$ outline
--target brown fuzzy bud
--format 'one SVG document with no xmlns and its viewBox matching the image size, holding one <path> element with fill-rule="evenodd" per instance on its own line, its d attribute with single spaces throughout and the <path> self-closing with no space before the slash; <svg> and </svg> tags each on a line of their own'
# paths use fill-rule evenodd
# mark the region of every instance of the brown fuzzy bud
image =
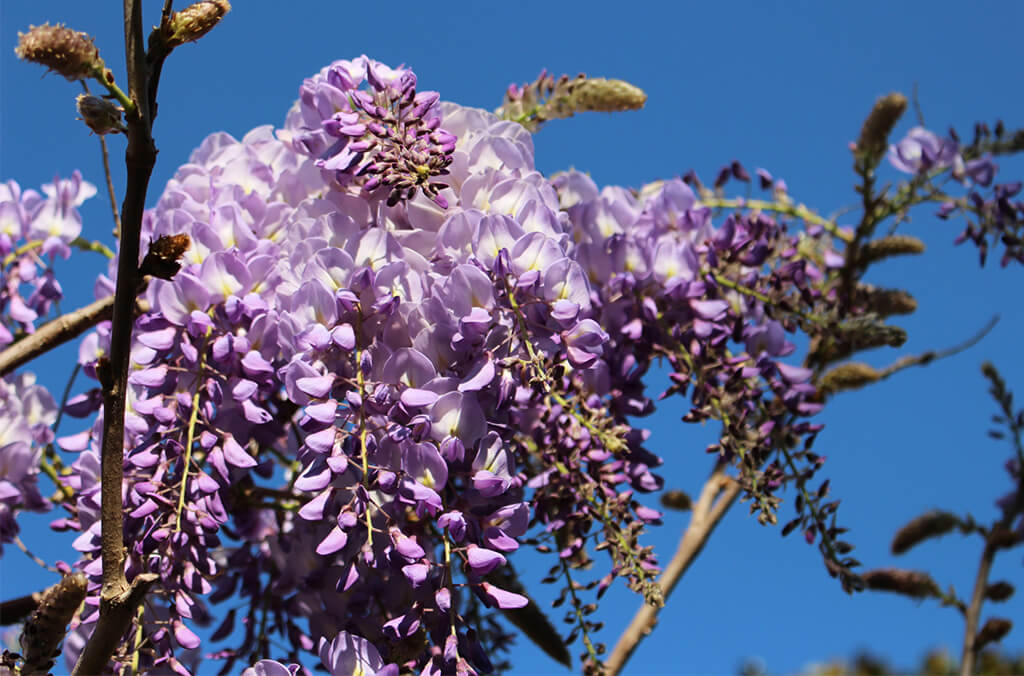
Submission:
<svg viewBox="0 0 1024 676">
<path fill-rule="evenodd" d="M 863 266 L 878 260 L 900 255 L 919 254 L 925 252 L 925 244 L 920 239 L 907 235 L 891 235 L 867 242 L 861 247 L 858 258 L 858 264 Z"/>
<path fill-rule="evenodd" d="M 178 235 L 162 236 L 152 242 L 146 255 L 140 267 L 141 274 L 148 275 L 162 279 L 169 280 L 180 270 L 180 263 L 178 262 L 190 245 L 189 235 L 179 234 Z"/>
<path fill-rule="evenodd" d="M 660 498 L 660 504 L 669 509 L 684 511 L 692 509 L 692 501 L 689 495 L 680 490 L 669 490 L 662 494 Z"/>
<path fill-rule="evenodd" d="M 937 511 L 931 511 L 918 516 L 900 529 L 896 534 L 891 544 L 891 550 L 893 554 L 900 554 L 904 553 L 924 540 L 941 536 L 950 532 L 961 523 L 957 516 L 947 512 Z"/>
<path fill-rule="evenodd" d="M 621 80 L 598 78 L 591 78 L 578 81 L 573 90 L 574 108 L 578 111 L 616 112 L 641 109 L 645 103 L 647 98 L 644 91 L 627 82 Z"/>
<path fill-rule="evenodd" d="M 1014 586 L 1008 582 L 1004 581 L 999 581 L 989 584 L 986 588 L 985 597 L 992 601 L 999 602 L 1007 600 L 1014 594 L 1015 590 Z"/>
<path fill-rule="evenodd" d="M 1011 621 L 1004 618 L 990 618 L 983 626 L 976 636 L 974 644 L 974 649 L 979 650 L 987 644 L 1000 641 L 1011 630 L 1013 625 Z"/>
<path fill-rule="evenodd" d="M 824 374 L 819 382 L 819 389 L 826 392 L 832 393 L 841 391 L 858 389 L 866 385 L 877 381 L 881 378 L 881 374 L 868 364 L 857 362 L 850 362 L 838 366 Z"/>
<path fill-rule="evenodd" d="M 864 285 L 858 288 L 858 293 L 863 296 L 863 301 L 868 311 L 872 312 L 881 317 L 885 317 L 893 315 L 901 315 L 913 313 L 917 308 L 917 302 L 908 292 L 900 289 L 881 289 L 868 285 Z"/>
<path fill-rule="evenodd" d="M 122 108 L 102 98 L 86 94 L 79 94 L 76 99 L 76 106 L 81 118 L 93 132 L 100 135 L 110 133 L 124 132 L 128 129 L 121 122 Z"/>
<path fill-rule="evenodd" d="M 940 595 L 940 590 L 936 582 L 926 572 L 889 568 L 887 569 L 877 569 L 866 572 L 861 577 L 864 584 L 869 589 L 899 593 L 914 598 L 924 598 Z"/>
<path fill-rule="evenodd" d="M 47 23 L 41 26 L 31 26 L 27 33 L 19 33 L 19 42 L 15 50 L 16 55 L 21 59 L 42 65 L 72 81 L 89 78 L 96 69 L 102 69 L 104 64 L 92 37 L 85 33 L 72 30 L 60 24 L 52 26 Z"/>
<path fill-rule="evenodd" d="M 172 13 L 165 34 L 166 45 L 170 48 L 176 47 L 187 42 L 196 41 L 210 31 L 223 17 L 232 8 L 227 0 L 201 0 L 178 12 Z"/>
<path fill-rule="evenodd" d="M 47 673 L 52 665 L 58 647 L 66 634 L 66 627 L 84 599 L 87 591 L 87 579 L 83 573 L 78 572 L 64 577 L 61 581 L 51 587 L 44 592 L 38 606 L 24 626 L 20 640 L 24 663 L 22 670 L 23 674 Z"/>
<path fill-rule="evenodd" d="M 875 159 L 876 165 L 886 148 L 889 135 L 907 108 L 908 101 L 904 95 L 894 92 L 877 99 L 871 111 L 863 124 L 857 144 L 857 151 Z"/>
<path fill-rule="evenodd" d="M 1007 549 L 1016 546 L 1021 540 L 1020 534 L 1005 528 L 998 528 L 989 533 L 987 540 L 988 544 L 996 549 Z"/>
</svg>

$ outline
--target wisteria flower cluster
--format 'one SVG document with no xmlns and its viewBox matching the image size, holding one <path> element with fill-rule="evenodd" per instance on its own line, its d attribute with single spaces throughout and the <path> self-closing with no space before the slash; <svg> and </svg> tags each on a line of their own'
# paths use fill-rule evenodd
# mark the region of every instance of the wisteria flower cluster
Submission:
<svg viewBox="0 0 1024 676">
<path fill-rule="evenodd" d="M 80 172 L 75 171 L 70 179 L 55 178 L 54 182 L 42 186 L 43 196 L 34 190 L 23 190 L 12 180 L 0 185 L 0 256 L 3 284 L 0 288 L 0 348 L 7 346 L 20 336 L 34 332 L 38 320 L 47 318 L 53 307 L 63 298 L 63 291 L 56 277 L 53 264 L 55 257 L 66 259 L 70 256 L 72 243 L 77 241 L 82 229 L 82 219 L 77 207 L 97 192 L 95 186 L 83 180 Z"/>
<path fill-rule="evenodd" d="M 759 169 L 756 179 L 771 201 L 724 200 L 723 185 L 753 180 L 737 161 L 726 166 L 710 188 L 694 174 L 633 189 L 600 186 L 577 170 L 546 177 L 535 169 L 533 140 L 523 124 L 418 91 L 414 73 L 363 57 L 334 62 L 304 82 L 282 128 L 259 127 L 240 139 L 211 134 L 176 173 L 143 221 L 143 242 L 188 236 L 180 271 L 147 279 L 134 328 L 125 433 L 123 508 L 127 577 L 156 576 L 137 631 L 114 657 L 118 664 L 190 675 L 204 656 L 224 659 L 223 672 L 279 676 L 308 673 L 314 653 L 331 675 L 489 673 L 510 639 L 490 611 L 514 618 L 533 607 L 511 564 L 524 544 L 552 556 L 549 576 L 571 599 L 569 642 L 581 638 L 585 668 L 597 671 L 602 650 L 583 590 L 601 595 L 619 578 L 654 606 L 662 602 L 658 559 L 641 536 L 663 516 L 641 498 L 664 487 L 638 419 L 655 410 L 645 377 L 657 358 L 673 369 L 666 395 L 689 398 L 685 422 L 720 422 L 720 438 L 706 450 L 728 465 L 761 522 L 775 523 L 782 488 L 796 485 L 798 517 L 785 527 L 818 542 L 830 571 L 849 589 L 859 584 L 825 484 L 808 489 L 823 459 L 810 449 L 821 426 L 811 422 L 829 392 L 814 385 L 826 365 L 864 347 L 903 342 L 899 332 L 878 322 L 911 302 L 857 283 L 868 245 L 853 263 L 835 249 L 856 235 L 792 205 L 784 182 Z M 77 174 L 34 193 L 9 182 L 0 192 L 1 347 L 28 333 L 61 295 L 45 257 L 66 256 L 82 228 L 76 207 L 96 190 Z M 85 421 L 80 431 L 55 441 L 76 460 L 57 476 L 66 513 L 52 527 L 73 532 L 89 594 L 63 652 L 72 665 L 98 620 L 101 573 L 100 462 L 104 410 L 101 384 L 67 401 L 62 413 Z M 36 487 L 39 456 L 52 439 L 58 406 L 29 376 L 3 380 L 0 415 L 0 543 L 13 539 L 15 511 L 50 509 Z M 983 186 L 992 181 L 992 162 L 917 128 L 889 152 L 895 168 L 925 178 L 942 171 Z M 588 88 L 583 78 L 571 82 L 594 110 L 626 109 L 642 104 L 642 93 L 608 80 Z M 109 321 L 80 342 L 79 366 L 99 383 L 112 340 Z M 206 647 L 195 630 L 212 622 L 210 604 L 231 604 Z M 94 286 L 99 299 L 114 293 L 116 259 Z M 812 341 L 806 364 L 789 363 L 799 331 Z M 609 557 L 594 580 L 577 580 L 601 552 Z M 914 246 L 886 241 L 905 254 Z M 292 647 L 280 655 L 276 636 Z"/>
</svg>

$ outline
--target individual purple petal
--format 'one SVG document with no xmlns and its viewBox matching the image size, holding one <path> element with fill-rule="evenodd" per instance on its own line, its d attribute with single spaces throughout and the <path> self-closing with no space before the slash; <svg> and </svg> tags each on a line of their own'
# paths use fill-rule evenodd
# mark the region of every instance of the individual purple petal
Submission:
<svg viewBox="0 0 1024 676">
<path fill-rule="evenodd" d="M 429 406 L 435 403 L 439 397 L 437 393 L 427 390 L 410 387 L 403 390 L 400 399 L 405 406 L 412 408 L 417 408 Z"/>
<path fill-rule="evenodd" d="M 320 555 L 325 556 L 335 553 L 344 547 L 347 542 L 347 533 L 343 530 L 335 526 L 331 531 L 319 544 L 316 549 L 316 553 Z"/>
<path fill-rule="evenodd" d="M 467 549 L 467 562 L 471 570 L 478 575 L 485 575 L 499 566 L 504 565 L 506 561 L 505 557 L 499 553 L 491 550 L 473 545 L 469 545 Z"/>
<path fill-rule="evenodd" d="M 425 552 L 421 546 L 412 538 L 407 536 L 396 528 L 390 528 L 391 538 L 397 552 L 408 559 L 420 559 L 425 556 Z"/>
<path fill-rule="evenodd" d="M 477 588 L 485 603 L 490 607 L 497 607 L 502 609 L 517 608 L 525 607 L 529 603 L 529 599 L 524 596 L 507 591 L 486 582 L 482 582 Z"/>
<path fill-rule="evenodd" d="M 305 407 L 304 412 L 314 420 L 324 424 L 333 424 L 337 416 L 338 404 L 332 400 L 326 402 L 315 404 L 311 404 Z"/>
<path fill-rule="evenodd" d="M 263 659 L 242 671 L 241 676 L 293 676 L 299 665 L 294 665 L 296 670 L 291 669 L 285 665 L 275 660 L 269 659 Z"/>
<path fill-rule="evenodd" d="M 327 427 L 329 428 L 307 435 L 304 440 L 305 446 L 314 451 L 323 454 L 330 453 L 334 446 L 336 435 L 335 427 Z"/>
<path fill-rule="evenodd" d="M 252 423 L 259 425 L 270 422 L 273 418 L 271 414 L 265 409 L 250 400 L 244 400 L 242 403 L 242 409 L 245 419 Z"/>
<path fill-rule="evenodd" d="M 485 359 L 479 360 L 475 363 L 465 378 L 458 386 L 458 390 L 462 392 L 467 392 L 478 391 L 488 385 L 493 381 L 496 373 L 494 361 L 489 354 Z"/>
<path fill-rule="evenodd" d="M 174 632 L 175 640 L 183 647 L 187 649 L 193 649 L 198 647 L 201 642 L 199 637 L 193 632 L 180 620 L 174 621 Z"/>
<path fill-rule="evenodd" d="M 330 391 L 335 379 L 333 373 L 321 376 L 298 378 L 295 385 L 303 392 L 311 397 L 318 398 L 326 396 Z"/>
<path fill-rule="evenodd" d="M 225 436 L 223 444 L 224 457 L 229 464 L 243 469 L 253 467 L 259 463 L 235 440 L 233 436 Z"/>
<path fill-rule="evenodd" d="M 328 488 L 301 507 L 298 513 L 301 518 L 311 521 L 319 521 L 323 519 L 326 505 L 332 494 L 333 489 Z"/>
<path fill-rule="evenodd" d="M 154 367 L 132 372 L 127 381 L 132 384 L 154 388 L 162 386 L 168 377 L 168 368 L 165 364 Z"/>
<path fill-rule="evenodd" d="M 403 566 L 402 571 L 406 578 L 412 583 L 412 587 L 416 588 L 425 582 L 430 569 L 428 565 L 422 564 L 411 564 Z"/>
<path fill-rule="evenodd" d="M 331 676 L 376 676 L 384 667 L 384 663 L 377 649 L 367 640 L 359 636 L 342 631 L 329 644 L 325 638 L 321 638 L 318 649 L 319 656 L 322 663 Z"/>
<path fill-rule="evenodd" d="M 813 370 L 806 368 L 794 366 L 780 362 L 776 364 L 781 376 L 789 383 L 802 383 L 808 381 L 813 375 Z"/>
</svg>

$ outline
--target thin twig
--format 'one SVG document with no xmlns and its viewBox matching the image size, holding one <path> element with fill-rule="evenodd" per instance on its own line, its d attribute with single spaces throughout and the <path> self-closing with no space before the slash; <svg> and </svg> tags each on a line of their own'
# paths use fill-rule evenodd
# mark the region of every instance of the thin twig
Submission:
<svg viewBox="0 0 1024 676">
<path fill-rule="evenodd" d="M 724 467 L 718 466 L 703 487 L 700 495 L 693 509 L 690 522 L 673 557 L 658 580 L 666 601 L 683 575 L 702 550 L 705 543 L 740 493 L 740 485 L 725 474 Z M 637 612 L 627 628 L 620 637 L 614 649 L 605 664 L 605 676 L 614 676 L 619 673 L 645 636 L 651 633 L 657 621 L 658 608 L 645 603 Z"/>
<path fill-rule="evenodd" d="M 100 322 L 111 317 L 111 312 L 114 302 L 113 296 L 95 301 L 84 307 L 58 317 L 45 324 L 33 333 L 12 344 L 0 353 L 0 377 L 38 356 L 73 339 Z"/>
<path fill-rule="evenodd" d="M 884 379 L 904 369 L 915 366 L 924 366 L 934 361 L 958 354 L 972 347 L 983 339 L 995 326 L 999 320 L 999 315 L 994 315 L 984 327 L 973 336 L 960 344 L 941 350 L 929 350 L 919 354 L 903 357 L 879 372 L 880 379 Z"/>
<path fill-rule="evenodd" d="M 30 550 L 28 548 L 19 536 L 15 536 L 14 541 L 17 547 L 30 559 L 39 566 L 51 572 L 60 573 L 55 567 L 51 566 L 44 560 L 35 554 Z"/>
<path fill-rule="evenodd" d="M 16 624 L 28 618 L 38 605 L 42 592 L 37 592 L 28 595 L 7 600 L 0 603 L 0 625 L 4 626 Z"/>
<path fill-rule="evenodd" d="M 108 148 L 105 134 L 98 134 L 101 150 L 102 159 L 108 195 L 115 227 L 113 231 L 113 236 L 118 239 L 120 235 L 120 214 L 117 204 L 115 188 L 114 188 L 110 166 Z M 86 93 L 91 93 L 85 80 L 81 80 L 82 85 Z"/>
<path fill-rule="evenodd" d="M 975 644 L 979 619 L 988 583 L 988 578 L 995 552 L 994 547 L 986 543 L 980 561 L 971 600 L 966 612 L 961 672 L 961 676 L 970 676 L 974 671 L 974 666 L 977 655 Z"/>
</svg>

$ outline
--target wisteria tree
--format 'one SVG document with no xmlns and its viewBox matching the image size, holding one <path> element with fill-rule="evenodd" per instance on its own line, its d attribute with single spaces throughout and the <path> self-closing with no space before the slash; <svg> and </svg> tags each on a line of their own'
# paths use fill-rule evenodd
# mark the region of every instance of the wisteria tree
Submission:
<svg viewBox="0 0 1024 676">
<path fill-rule="evenodd" d="M 993 436 L 1009 441 L 1008 480 L 992 523 L 944 510 L 916 516 L 892 540 L 895 554 L 955 530 L 982 543 L 975 585 L 963 595 L 922 571 L 862 566 L 831 489 L 818 415 L 840 393 L 865 387 L 975 346 L 992 325 L 960 344 L 892 357 L 887 367 L 869 366 L 857 353 L 903 347 L 908 335 L 894 320 L 917 309 L 910 291 L 872 284 L 872 265 L 924 252 L 924 242 L 898 230 L 918 210 L 938 215 L 960 242 L 1007 267 L 1024 263 L 1022 183 L 1000 177 L 998 158 L 1024 151 L 1024 132 L 982 123 L 963 136 L 915 126 L 904 138 L 890 138 L 909 101 L 895 92 L 873 102 L 850 148 L 858 206 L 839 223 L 791 197 L 784 179 L 732 160 L 708 180 L 693 171 L 633 188 L 601 185 L 575 169 L 547 176 L 536 170 L 532 134 L 551 121 L 583 113 L 639 110 L 647 96 L 623 80 L 548 75 L 509 88 L 496 111 L 465 107 L 421 86 L 412 69 L 361 57 L 333 61 L 300 83 L 293 107 L 239 138 L 212 132 L 146 208 L 158 141 L 155 137 L 160 77 L 178 49 L 207 35 L 230 10 L 227 0 L 204 0 L 177 11 L 165 1 L 158 25 L 146 34 L 139 0 L 125 0 L 126 74 L 113 74 L 90 36 L 59 24 L 24 27 L 16 54 L 83 86 L 77 113 L 103 144 L 124 143 L 127 181 L 120 206 L 108 173 L 114 239 L 86 238 L 78 207 L 99 191 L 77 172 L 34 190 L 11 180 L 0 186 L 0 545 L 18 544 L 23 514 L 50 512 L 52 529 L 76 534 L 58 583 L 44 591 L 1 599 L 4 623 L 21 623 L 19 648 L 4 653 L 0 673 L 45 674 L 61 659 L 72 674 L 239 672 L 249 675 L 494 673 L 514 669 L 513 642 L 532 642 L 555 660 L 593 674 L 619 674 L 650 631 L 677 584 L 734 503 L 745 503 L 755 521 L 815 546 L 838 595 L 876 589 L 939 602 L 964 616 L 962 673 L 972 673 L 982 649 L 1006 636 L 1013 624 L 984 605 L 1011 597 L 1013 584 L 988 579 L 994 557 L 1024 540 L 1024 416 L 994 365 L 984 367 L 996 405 Z M 717 440 L 706 448 L 707 477 L 664 480 L 642 422 L 662 401 L 685 401 L 681 424 L 713 427 Z M 58 260 L 97 253 L 110 263 L 96 272 L 94 303 L 62 313 Z M 33 376 L 33 359 L 75 340 L 79 357 L 66 371 L 91 383 L 81 394 L 56 396 Z M 621 636 L 605 636 L 600 600 L 616 584 L 636 592 L 638 612 Z M 644 540 L 668 509 L 692 511 L 676 552 L 657 551 Z M 516 568 L 523 559 L 546 568 L 542 588 L 524 585 Z M 885 164 L 902 177 L 891 184 L 877 178 Z M 685 481 L 701 486 L 692 499 L 675 486 Z M 667 384 L 651 378 L 658 364 L 671 372 Z"/>
</svg>

